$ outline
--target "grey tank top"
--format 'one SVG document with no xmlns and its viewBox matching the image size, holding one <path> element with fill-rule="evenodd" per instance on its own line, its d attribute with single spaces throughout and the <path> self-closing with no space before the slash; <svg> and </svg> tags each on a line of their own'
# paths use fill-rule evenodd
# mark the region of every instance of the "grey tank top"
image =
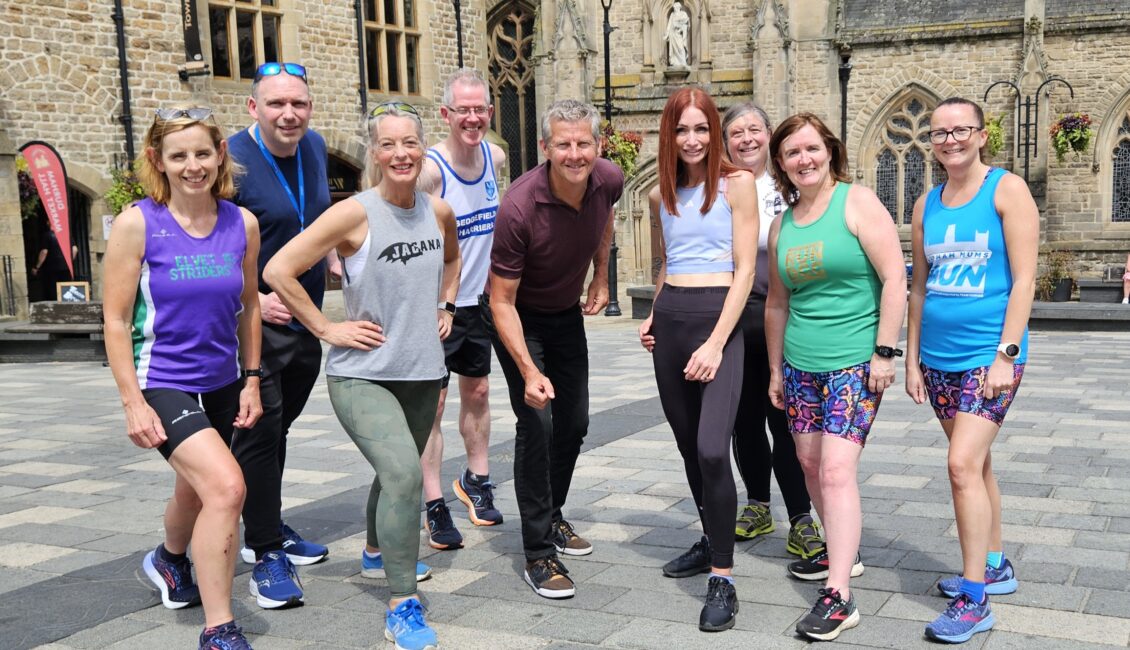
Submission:
<svg viewBox="0 0 1130 650">
<path fill-rule="evenodd" d="M 437 327 L 437 308 L 444 263 L 444 243 L 428 194 L 416 192 L 414 208 L 406 209 L 387 203 L 374 188 L 352 197 L 366 209 L 369 236 L 362 248 L 343 262 L 343 294 L 347 320 L 376 322 L 382 326 L 387 342 L 370 351 L 333 346 L 327 357 L 326 374 L 334 376 L 387 381 L 441 379 L 446 373 L 444 354 Z"/>
</svg>

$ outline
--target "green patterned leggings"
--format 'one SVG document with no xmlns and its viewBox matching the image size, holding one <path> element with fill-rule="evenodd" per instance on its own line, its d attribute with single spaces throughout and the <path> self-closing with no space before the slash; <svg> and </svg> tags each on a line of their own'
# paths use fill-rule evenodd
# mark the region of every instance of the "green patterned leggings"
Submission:
<svg viewBox="0 0 1130 650">
<path fill-rule="evenodd" d="M 366 510 L 367 544 L 381 549 L 392 598 L 402 598 L 416 593 L 416 564 L 419 552 L 420 508 L 422 481 L 420 461 L 436 412 L 441 380 L 417 381 L 377 381 L 330 376 L 327 380 L 331 402 L 339 421 L 376 473 L 371 487 Z"/>
</svg>

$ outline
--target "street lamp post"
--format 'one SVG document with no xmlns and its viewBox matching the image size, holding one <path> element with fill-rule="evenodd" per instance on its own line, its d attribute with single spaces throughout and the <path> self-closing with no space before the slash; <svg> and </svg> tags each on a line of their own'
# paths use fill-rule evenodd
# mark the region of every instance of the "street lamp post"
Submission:
<svg viewBox="0 0 1130 650">
<path fill-rule="evenodd" d="M 1065 80 L 1059 77 L 1051 77 L 1043 82 L 1036 90 L 1034 100 L 1032 95 L 1026 96 L 1021 104 L 1021 91 L 1013 82 L 1005 80 L 994 82 L 986 89 L 983 100 L 987 104 L 990 91 L 998 85 L 1006 85 L 1012 88 L 1015 94 L 1015 114 L 1017 120 L 1021 119 L 1020 114 L 1020 109 L 1023 104 L 1023 122 L 1018 124 L 1018 128 L 1023 130 L 1023 142 L 1018 143 L 1018 151 L 1022 147 L 1024 161 L 1023 176 L 1026 183 L 1028 182 L 1030 159 L 1037 157 L 1038 147 L 1038 138 L 1033 137 L 1039 124 L 1039 96 L 1045 87 L 1054 82 L 1064 84 L 1069 91 L 1070 97 L 1074 99 L 1073 87 Z"/>
<path fill-rule="evenodd" d="M 609 16 L 612 0 L 601 0 L 601 5 L 603 9 L 603 38 L 604 60 L 604 115 L 607 122 L 611 127 L 612 115 L 610 65 L 610 35 L 614 29 L 610 24 Z M 608 279 L 609 301 L 605 311 L 606 316 L 620 316 L 622 312 L 618 302 L 618 248 L 616 242 L 615 222 L 613 225 L 612 239 L 608 263 Z M 615 219 L 615 214 L 610 218 Z"/>
<path fill-rule="evenodd" d="M 458 65 L 461 70 L 464 66 L 463 43 L 461 13 L 461 4 L 460 0 L 452 0 L 455 14 L 457 40 L 458 60 Z"/>
</svg>

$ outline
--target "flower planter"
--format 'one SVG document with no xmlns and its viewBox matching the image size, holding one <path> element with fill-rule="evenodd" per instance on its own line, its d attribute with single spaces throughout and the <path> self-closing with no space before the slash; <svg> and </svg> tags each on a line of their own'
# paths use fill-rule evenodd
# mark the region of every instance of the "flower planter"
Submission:
<svg viewBox="0 0 1130 650">
<path fill-rule="evenodd" d="M 1051 302 L 1067 302 L 1071 298 L 1073 282 L 1071 278 L 1063 278 L 1058 280 L 1051 294 L 1050 299 Z"/>
</svg>

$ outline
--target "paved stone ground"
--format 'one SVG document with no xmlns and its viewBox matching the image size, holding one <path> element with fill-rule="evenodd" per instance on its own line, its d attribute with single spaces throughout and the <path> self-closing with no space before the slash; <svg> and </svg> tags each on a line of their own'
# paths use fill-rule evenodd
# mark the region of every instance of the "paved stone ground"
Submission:
<svg viewBox="0 0 1130 650">
<path fill-rule="evenodd" d="M 466 549 L 438 553 L 421 544 L 436 577 L 419 585 L 444 649 L 717 648 L 805 647 L 791 630 L 815 597 L 816 586 L 785 577 L 784 523 L 767 539 L 739 544 L 735 570 L 741 606 L 736 629 L 712 636 L 695 628 L 706 579 L 663 579 L 658 568 L 701 535 L 676 449 L 659 409 L 649 357 L 636 345 L 632 320 L 590 319 L 593 425 L 575 477 L 566 515 L 597 548 L 591 556 L 566 560 L 579 585 L 576 599 L 554 602 L 539 598 L 521 581 L 521 544 L 511 474 L 513 423 L 499 372 L 492 393 L 492 470 L 506 523 L 494 529 L 476 529 L 461 519 Z M 201 609 L 166 611 L 138 569 L 141 556 L 161 541 L 161 515 L 173 475 L 159 455 L 129 445 L 110 372 L 96 363 L 0 366 L 0 646 L 7 649 L 192 648 L 202 622 Z M 971 648 L 1071 648 L 1130 644 L 1130 440 L 1130 333 L 1033 333 L 1032 354 L 1020 397 L 993 449 L 1004 498 L 1006 550 L 1017 566 L 1022 588 L 1014 595 L 994 598 L 997 628 L 968 642 Z M 865 518 L 861 553 L 868 570 L 853 583 L 863 618 L 861 626 L 842 635 L 841 644 L 889 648 L 926 647 L 922 627 L 945 605 L 932 584 L 961 565 L 946 476 L 944 439 L 928 407 L 916 407 L 898 390 L 886 398 L 859 472 Z M 247 591 L 248 569 L 241 564 L 235 583 L 235 613 L 257 648 L 392 648 L 382 637 L 385 582 L 359 577 L 363 498 L 372 473 L 334 419 L 324 387 L 320 384 L 292 435 L 284 488 L 287 521 L 311 538 L 331 545 L 330 560 L 302 570 L 307 606 L 274 613 L 258 609 Z M 462 447 L 454 426 L 456 397 L 447 409 L 447 483 L 457 474 Z M 774 509 L 780 519 L 785 509 L 774 492 Z"/>
</svg>

